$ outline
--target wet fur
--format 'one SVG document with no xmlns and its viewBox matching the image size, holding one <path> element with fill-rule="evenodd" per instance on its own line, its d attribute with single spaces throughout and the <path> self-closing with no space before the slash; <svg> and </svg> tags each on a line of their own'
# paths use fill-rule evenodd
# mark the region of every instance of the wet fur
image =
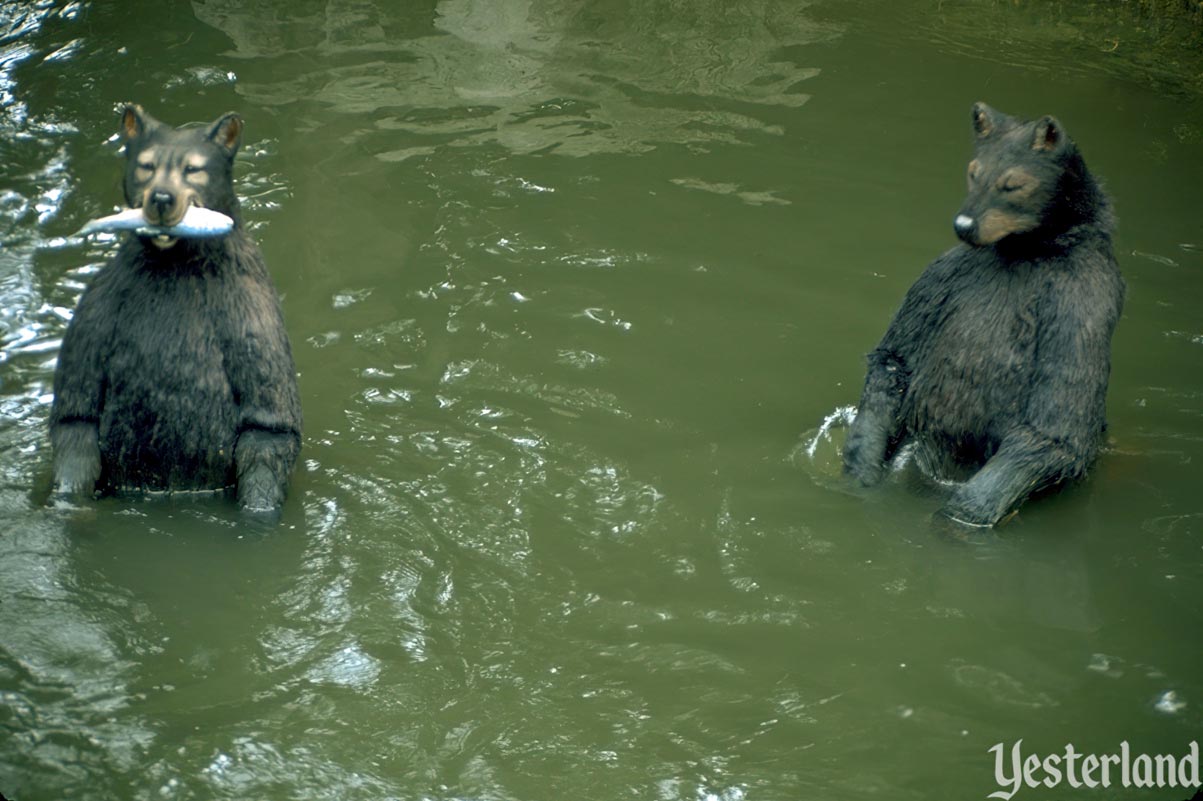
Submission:
<svg viewBox="0 0 1203 801">
<path fill-rule="evenodd" d="M 974 182 L 961 214 L 975 221 L 974 230 L 957 231 L 966 240 L 935 260 L 912 286 L 879 345 L 868 357 L 869 367 L 859 409 L 844 450 L 845 469 L 867 486 L 880 482 L 901 445 L 916 440 L 920 462 L 939 477 L 966 478 L 941 510 L 950 518 L 975 525 L 993 525 L 1034 492 L 1083 476 L 1096 456 L 1105 427 L 1105 399 L 1110 369 L 1110 340 L 1122 309 L 1124 286 L 1111 248 L 1112 217 L 1108 200 L 1087 170 L 1077 149 L 1051 117 L 1029 124 L 978 105 L 974 112 L 990 115 L 986 133 L 980 129 L 975 163 L 982 176 Z M 1010 229 L 993 241 L 980 241 L 980 220 L 991 213 L 1034 222 Z M 1017 165 L 1040 184 L 1002 193 L 997 178 Z M 1048 149 L 1049 125 L 1055 126 L 1053 147 Z"/>
<path fill-rule="evenodd" d="M 169 129 L 137 110 L 122 117 L 127 140 L 126 196 L 133 203 L 143 202 L 151 190 L 137 174 L 139 153 L 152 146 L 165 161 L 204 154 L 208 179 L 189 200 L 230 215 L 236 222 L 233 232 L 217 239 L 176 241 L 168 246 L 131 234 L 83 295 L 65 336 L 57 367 L 50 425 L 56 484 L 65 493 L 113 492 L 122 489 L 179 490 L 235 488 L 240 505 L 251 510 L 274 510 L 281 505 L 300 445 L 301 414 L 293 361 L 277 296 L 260 252 L 241 224 L 231 178 L 238 137 L 222 137 L 233 115 L 227 115 L 208 129 Z M 130 128 L 131 113 L 136 113 L 138 128 Z"/>
</svg>

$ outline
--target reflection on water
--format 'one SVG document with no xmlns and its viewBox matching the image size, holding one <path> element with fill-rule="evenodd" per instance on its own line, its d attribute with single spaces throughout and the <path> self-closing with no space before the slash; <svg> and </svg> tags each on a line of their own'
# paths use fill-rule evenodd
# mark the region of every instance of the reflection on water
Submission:
<svg viewBox="0 0 1203 801">
<path fill-rule="evenodd" d="M 185 4 L 13 3 L 0 7 L 0 649 L 0 791 L 9 797 L 562 799 L 948 798 L 993 791 L 988 746 L 1021 738 L 1104 749 L 1125 738 L 1150 751 L 1176 752 L 1201 723 L 1198 464 L 1203 458 L 1197 229 L 1198 98 L 1148 93 L 1149 72 L 1074 53 L 1050 56 L 1044 28 L 1013 5 L 835 2 L 471 2 L 198 0 Z M 950 241 L 947 219 L 960 201 L 968 104 L 985 91 L 1004 108 L 1063 116 L 1118 199 L 1129 303 L 1117 337 L 1110 411 L 1112 444 L 1088 483 L 1032 505 L 1000 535 L 968 541 L 944 538 L 927 523 L 939 500 L 904 475 L 866 493 L 840 475 L 840 443 L 863 379 L 863 360 L 914 275 Z M 135 99 L 175 123 L 239 109 L 249 122 L 236 185 L 283 296 L 306 408 L 306 440 L 282 523 L 256 529 L 222 501 L 183 497 L 49 504 L 46 419 L 56 348 L 79 295 L 117 245 L 113 236 L 80 243 L 67 234 L 120 201 L 113 105 Z M 980 12 L 1005 23 L 1007 47 L 964 15 Z"/>
<path fill-rule="evenodd" d="M 647 151 L 661 144 L 752 144 L 756 135 L 782 135 L 782 127 L 757 113 L 755 106 L 799 107 L 810 98 L 801 88 L 820 70 L 793 62 L 791 49 L 833 38 L 839 29 L 809 20 L 804 4 L 769 1 L 733 5 L 723 2 L 588 3 L 559 0 L 498 3 L 475 0 L 445 0 L 426 10 L 423 35 L 402 39 L 389 30 L 388 14 L 374 2 L 322 3 L 280 25 L 276 3 L 194 2 L 197 18 L 225 32 L 235 44 L 231 56 L 242 59 L 273 55 L 293 66 L 292 52 L 313 51 L 319 58 L 266 83 L 244 82 L 239 91 L 256 105 L 273 106 L 312 101 L 326 107 L 326 113 L 373 114 L 372 127 L 353 133 L 352 138 L 392 144 L 375 156 L 389 162 L 429 153 L 432 146 L 451 142 L 463 146 L 497 143 L 517 153 L 554 152 L 572 155 Z"/>
</svg>

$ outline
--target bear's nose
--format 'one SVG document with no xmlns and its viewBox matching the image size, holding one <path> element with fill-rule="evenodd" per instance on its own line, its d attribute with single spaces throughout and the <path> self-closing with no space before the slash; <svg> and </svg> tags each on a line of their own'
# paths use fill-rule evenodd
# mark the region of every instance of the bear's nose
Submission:
<svg viewBox="0 0 1203 801">
<path fill-rule="evenodd" d="M 152 205 L 156 206 L 161 216 L 175 203 L 175 198 L 173 194 L 164 190 L 156 190 L 151 193 L 150 200 Z"/>
<path fill-rule="evenodd" d="M 954 230 L 958 237 L 967 241 L 974 231 L 976 226 L 976 222 L 974 218 L 964 214 L 958 214 L 954 220 Z"/>
</svg>

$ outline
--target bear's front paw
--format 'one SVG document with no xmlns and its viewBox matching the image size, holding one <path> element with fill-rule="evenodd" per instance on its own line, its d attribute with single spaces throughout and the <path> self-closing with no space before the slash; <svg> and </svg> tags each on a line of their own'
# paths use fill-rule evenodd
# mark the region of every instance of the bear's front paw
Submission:
<svg viewBox="0 0 1203 801">
<path fill-rule="evenodd" d="M 56 491 L 61 495 L 74 498 L 87 497 L 94 494 L 96 481 L 99 475 L 97 460 L 92 460 L 85 457 L 76 457 L 62 460 L 56 472 Z"/>
<path fill-rule="evenodd" d="M 998 535 L 992 527 L 969 524 L 964 521 L 952 518 L 942 509 L 933 513 L 930 518 L 930 527 L 934 536 L 943 540 L 961 545 L 988 546 L 998 541 Z"/>
<path fill-rule="evenodd" d="M 265 465 L 256 465 L 239 477 L 237 492 L 239 506 L 243 511 L 257 515 L 277 515 L 284 501 L 284 493 L 278 478 L 272 470 Z"/>
<path fill-rule="evenodd" d="M 54 450 L 54 486 L 59 495 L 69 497 L 91 496 L 95 491 L 95 486 L 101 472 L 101 462 L 96 426 L 82 423 L 55 426 L 51 433 Z"/>
<path fill-rule="evenodd" d="M 981 528 L 994 526 L 1002 515 L 988 497 L 967 490 L 968 485 L 963 485 L 944 505 L 937 513 L 955 523 L 963 526 Z"/>
<path fill-rule="evenodd" d="M 845 445 L 843 457 L 844 471 L 856 478 L 860 484 L 866 487 L 870 487 L 880 483 L 887 475 L 888 467 L 882 458 L 883 448 L 871 447 L 864 437 L 852 435 L 848 439 Z"/>
</svg>

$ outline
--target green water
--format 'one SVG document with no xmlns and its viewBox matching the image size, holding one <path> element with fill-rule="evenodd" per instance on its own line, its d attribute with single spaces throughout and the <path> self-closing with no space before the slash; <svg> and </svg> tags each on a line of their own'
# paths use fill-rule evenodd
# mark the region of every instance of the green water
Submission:
<svg viewBox="0 0 1203 801">
<path fill-rule="evenodd" d="M 1023 738 L 1027 750 L 1182 752 L 1203 728 L 1203 368 L 1203 100 L 1189 89 L 1190 67 L 1160 69 L 1050 4 L 556 0 L 92 2 L 0 5 L 0 791 L 10 799 L 281 799 L 779 801 L 798 799 L 979 799 L 996 790 L 990 746 Z M 1109 407 L 1112 443 L 1085 485 L 1031 505 L 995 539 L 951 543 L 928 524 L 941 499 L 902 480 L 862 493 L 838 475 L 838 441 L 818 435 L 822 420 L 858 398 L 864 362 L 910 282 L 951 241 L 971 141 L 969 105 L 979 98 L 1010 114 L 1057 114 L 1115 198 L 1128 303 L 1116 337 Z M 79 293 L 115 245 L 62 238 L 120 201 L 115 104 L 131 99 L 174 124 L 239 110 L 248 122 L 237 187 L 281 293 L 300 375 L 307 433 L 282 523 L 272 531 L 251 527 L 222 501 L 186 499 L 47 505 L 49 400 L 56 349 Z M 1018 793 L 1017 798 L 1182 799 L 1190 792 L 1062 789 Z"/>
</svg>

